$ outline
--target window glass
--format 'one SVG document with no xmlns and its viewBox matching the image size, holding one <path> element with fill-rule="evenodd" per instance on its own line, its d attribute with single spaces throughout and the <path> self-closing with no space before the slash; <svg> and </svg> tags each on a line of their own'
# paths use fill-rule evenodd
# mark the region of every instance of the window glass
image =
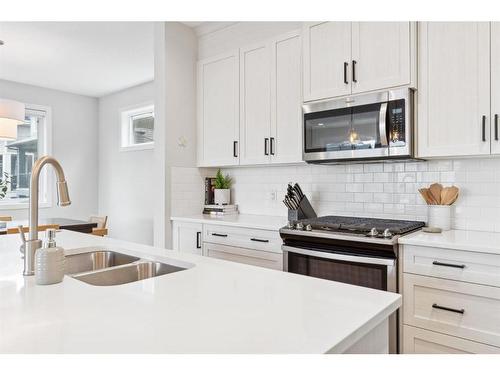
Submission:
<svg viewBox="0 0 500 375">
<path fill-rule="evenodd" d="M 121 130 L 121 145 L 122 149 L 141 149 L 152 148 L 154 140 L 154 107 L 152 105 L 144 107 L 136 108 L 124 111 L 121 114 L 122 119 Z"/>
</svg>

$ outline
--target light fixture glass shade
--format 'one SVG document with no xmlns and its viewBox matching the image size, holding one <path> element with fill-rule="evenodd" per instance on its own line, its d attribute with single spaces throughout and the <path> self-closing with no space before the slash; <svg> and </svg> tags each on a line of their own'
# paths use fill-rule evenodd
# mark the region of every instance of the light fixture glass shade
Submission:
<svg viewBox="0 0 500 375">
<path fill-rule="evenodd" d="M 11 100 L 5 99 L 0 99 L 0 139 L 9 140 L 15 140 L 17 137 L 17 126 L 24 122 L 25 114 L 25 106 L 23 103 Z"/>
</svg>

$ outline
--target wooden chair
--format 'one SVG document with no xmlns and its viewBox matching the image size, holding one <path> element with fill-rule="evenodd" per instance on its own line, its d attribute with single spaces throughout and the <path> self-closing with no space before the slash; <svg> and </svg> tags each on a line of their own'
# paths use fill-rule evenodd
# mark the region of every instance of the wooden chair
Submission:
<svg viewBox="0 0 500 375">
<path fill-rule="evenodd" d="M 93 228 L 92 229 L 92 234 L 98 236 L 104 236 L 108 234 L 108 229 L 106 228 L 107 222 L 107 216 L 91 216 L 89 220 L 89 222 L 97 223 L 97 227 Z"/>
<path fill-rule="evenodd" d="M 37 229 L 38 229 L 39 233 L 40 231 L 44 231 L 47 229 L 59 229 L 59 225 L 57 224 L 47 224 L 45 225 L 39 225 Z M 8 228 L 7 230 L 7 234 L 12 234 L 19 233 L 19 229 L 16 227 L 14 228 Z M 23 227 L 23 232 L 26 233 L 29 231 L 29 227 Z"/>
<path fill-rule="evenodd" d="M 0 216 L 0 221 L 12 221 L 12 216 Z"/>
</svg>

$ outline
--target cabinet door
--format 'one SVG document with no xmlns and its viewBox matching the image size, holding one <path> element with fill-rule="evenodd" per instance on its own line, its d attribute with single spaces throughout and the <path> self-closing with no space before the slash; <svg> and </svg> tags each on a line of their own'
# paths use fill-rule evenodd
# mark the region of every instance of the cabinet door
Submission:
<svg viewBox="0 0 500 375">
<path fill-rule="evenodd" d="M 289 163 L 302 161 L 302 112 L 301 108 L 302 100 L 302 44 L 300 30 L 282 36 L 274 41 L 272 47 L 272 81 L 271 89 L 272 107 L 270 151 L 272 163 Z"/>
<path fill-rule="evenodd" d="M 191 253 L 201 255 L 202 253 L 202 235 L 203 231 L 202 224 L 196 223 L 174 222 L 173 227 L 173 244 L 174 250 L 187 253 Z"/>
<path fill-rule="evenodd" d="M 404 85 L 408 85 L 410 81 L 410 22 L 352 22 L 352 29 L 352 92 L 357 93 Z"/>
<path fill-rule="evenodd" d="M 239 128 L 239 55 L 238 50 L 198 62 L 198 166 L 214 166 L 235 165 L 239 164 L 238 152 Z"/>
<path fill-rule="evenodd" d="M 500 22 L 492 22 L 491 25 L 491 107 L 491 118 L 492 122 L 491 133 L 491 150 L 492 154 L 500 154 Z"/>
<path fill-rule="evenodd" d="M 271 77 L 270 50 L 270 45 L 267 43 L 263 43 L 240 49 L 240 144 L 240 164 L 265 164 L 269 163 L 270 157 L 270 136 L 271 104 L 270 81 Z"/>
<path fill-rule="evenodd" d="M 490 154 L 490 23 L 465 22 L 422 22 L 419 29 L 418 136 L 418 157 L 460 156 Z"/>
<path fill-rule="evenodd" d="M 351 66 L 351 22 L 323 22 L 321 23 L 308 23 L 304 25 L 303 34 L 304 76 L 304 101 L 309 101 L 351 94 L 350 70 Z"/>
</svg>

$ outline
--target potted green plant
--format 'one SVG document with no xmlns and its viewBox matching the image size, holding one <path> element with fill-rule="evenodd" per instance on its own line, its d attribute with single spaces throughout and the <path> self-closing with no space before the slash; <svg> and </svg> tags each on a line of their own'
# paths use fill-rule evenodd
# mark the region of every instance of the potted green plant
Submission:
<svg viewBox="0 0 500 375">
<path fill-rule="evenodd" d="M 214 185 L 215 185 L 214 194 L 214 203 L 218 205 L 226 205 L 230 203 L 230 190 L 232 183 L 232 178 L 228 175 L 224 176 L 219 168 L 216 175 Z"/>
<path fill-rule="evenodd" d="M 8 190 L 8 186 L 10 183 L 9 176 L 8 174 L 4 172 L 4 178 L 2 179 L 0 179 L 0 199 L 3 199 L 6 195 Z"/>
</svg>

